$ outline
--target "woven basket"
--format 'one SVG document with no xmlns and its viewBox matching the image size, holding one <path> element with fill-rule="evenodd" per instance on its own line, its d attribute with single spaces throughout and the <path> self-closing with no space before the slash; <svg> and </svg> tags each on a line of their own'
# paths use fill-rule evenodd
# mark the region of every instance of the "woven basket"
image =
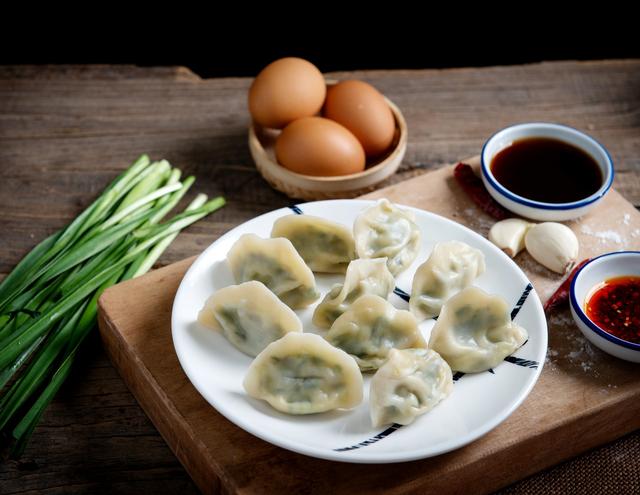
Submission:
<svg viewBox="0 0 640 495">
<path fill-rule="evenodd" d="M 397 170 L 405 154 L 407 145 L 407 126 L 404 118 L 398 107 L 389 100 L 385 98 L 391 109 L 396 123 L 396 129 L 393 144 L 389 152 L 372 163 L 367 165 L 364 171 L 354 174 L 331 177 L 321 177 L 299 174 L 291 171 L 281 166 L 276 162 L 274 148 L 275 141 L 280 131 L 262 128 L 254 123 L 250 126 L 248 141 L 251 154 L 258 170 L 268 183 L 276 189 L 293 198 L 309 200 L 316 200 L 338 198 L 352 198 L 366 193 L 375 189 L 375 185 L 386 179 Z"/>
</svg>

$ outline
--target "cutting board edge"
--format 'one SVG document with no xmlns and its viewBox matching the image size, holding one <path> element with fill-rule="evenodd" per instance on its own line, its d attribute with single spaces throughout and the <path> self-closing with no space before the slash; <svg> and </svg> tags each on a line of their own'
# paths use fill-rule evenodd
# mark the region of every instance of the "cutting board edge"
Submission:
<svg viewBox="0 0 640 495">
<path fill-rule="evenodd" d="M 220 493 L 224 476 L 223 471 L 214 458 L 210 455 L 208 450 L 196 437 L 193 431 L 184 420 L 146 366 L 129 347 L 110 320 L 108 307 L 109 291 L 118 286 L 113 286 L 105 291 L 98 301 L 98 324 L 102 342 L 109 359 L 142 409 L 161 435 L 174 454 L 192 478 L 202 493 L 214 495 Z M 202 462 L 202 467 L 193 463 L 194 456 L 184 450 L 176 448 L 179 443 L 178 435 L 174 428 L 177 424 L 183 434 L 192 439 L 204 459 L 208 459 L 209 464 Z M 155 399 L 152 390 L 168 409 L 170 416 L 174 418 L 174 426 L 170 427 L 167 418 L 162 418 L 153 406 Z M 173 264 L 162 268 L 161 270 L 172 267 Z M 229 484 L 233 484 L 231 480 L 226 479 Z"/>
</svg>

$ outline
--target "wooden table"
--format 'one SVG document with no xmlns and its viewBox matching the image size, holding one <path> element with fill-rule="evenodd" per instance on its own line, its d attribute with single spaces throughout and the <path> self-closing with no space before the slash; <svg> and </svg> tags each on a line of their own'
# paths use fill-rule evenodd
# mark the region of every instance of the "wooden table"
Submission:
<svg viewBox="0 0 640 495">
<path fill-rule="evenodd" d="M 253 216 L 288 204 L 289 199 L 269 188 L 253 167 L 245 139 L 248 120 L 245 99 L 250 80 L 243 77 L 203 80 L 185 68 L 141 68 L 129 66 L 73 66 L 41 67 L 0 67 L 0 273 L 3 277 L 35 243 L 71 220 L 112 178 L 142 152 L 166 159 L 199 178 L 193 190 L 227 197 L 228 206 L 182 233 L 160 260 L 161 266 L 198 253 L 220 234 Z M 640 60 L 590 62 L 558 62 L 521 66 L 468 69 L 334 73 L 331 78 L 355 77 L 370 81 L 402 109 L 410 129 L 409 146 L 403 165 L 392 183 L 477 153 L 489 134 L 508 124 L 525 121 L 556 121 L 585 130 L 608 147 L 616 166 L 615 188 L 640 208 Z M 198 493 L 193 484 L 123 384 L 95 337 L 86 347 L 73 375 L 45 414 L 22 460 L 0 462 L 0 493 Z M 502 494 L 539 493 L 543 486 L 558 493 L 584 489 L 620 491 L 629 484 L 617 484 L 614 474 L 638 478 L 640 470 L 640 432 L 636 433 L 503 490 Z M 611 469 L 593 472 L 604 460 Z"/>
</svg>

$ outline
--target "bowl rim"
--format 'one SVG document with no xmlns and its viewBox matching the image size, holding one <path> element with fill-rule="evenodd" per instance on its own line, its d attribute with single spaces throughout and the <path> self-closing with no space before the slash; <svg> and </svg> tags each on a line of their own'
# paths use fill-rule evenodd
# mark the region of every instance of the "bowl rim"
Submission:
<svg viewBox="0 0 640 495">
<path fill-rule="evenodd" d="M 595 324 L 585 313 L 577 300 L 575 287 L 578 279 L 582 272 L 592 263 L 603 258 L 615 256 L 631 254 L 640 257 L 640 251 L 628 250 L 602 254 L 590 260 L 581 267 L 575 275 L 571 283 L 570 290 L 570 303 L 574 312 L 587 327 L 601 337 L 617 345 L 636 351 L 640 351 L 640 343 L 630 342 L 615 336 L 605 331 Z"/>
<path fill-rule="evenodd" d="M 537 121 L 538 122 L 525 122 L 511 125 L 494 132 L 485 142 L 480 153 L 481 171 L 483 176 L 498 193 L 515 202 L 528 207 L 544 210 L 570 210 L 580 208 L 591 204 L 602 198 L 609 190 L 613 183 L 615 173 L 613 161 L 610 154 L 604 145 L 589 135 L 573 127 L 558 123 Z M 595 146 L 603 151 L 606 159 L 606 172 L 607 178 L 596 192 L 586 198 L 577 201 L 565 203 L 550 203 L 532 200 L 516 194 L 506 188 L 496 180 L 491 172 L 489 167 L 485 160 L 485 152 L 488 145 L 497 135 L 505 131 L 520 128 L 526 126 L 540 126 L 570 132 L 578 135 L 582 138 L 592 142 Z"/>
<path fill-rule="evenodd" d="M 332 176 L 315 176 L 297 173 L 285 168 L 267 156 L 266 152 L 259 139 L 256 131 L 260 126 L 251 120 L 249 127 L 249 138 L 273 166 L 276 166 L 283 170 L 285 174 L 308 181 L 330 183 L 341 182 L 366 177 L 373 174 L 386 167 L 406 148 L 408 137 L 408 131 L 406 121 L 399 107 L 383 94 L 383 96 L 386 102 L 389 106 L 394 117 L 398 134 L 398 139 L 395 147 L 380 161 L 374 165 L 369 167 L 362 171 L 346 175 Z M 327 80 L 327 85 L 336 84 L 331 80 Z"/>
</svg>

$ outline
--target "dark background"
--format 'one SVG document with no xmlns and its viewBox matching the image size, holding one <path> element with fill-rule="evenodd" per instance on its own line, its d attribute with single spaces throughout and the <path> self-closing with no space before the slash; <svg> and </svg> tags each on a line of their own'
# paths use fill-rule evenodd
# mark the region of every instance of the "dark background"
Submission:
<svg viewBox="0 0 640 495">
<path fill-rule="evenodd" d="M 141 65 L 186 65 L 202 77 L 241 76 L 254 76 L 269 62 L 285 56 L 298 56 L 313 62 L 323 72 L 364 69 L 409 69 L 504 65 L 540 62 L 544 60 L 565 60 L 570 59 L 585 60 L 619 58 L 634 58 L 640 56 L 640 51 L 629 46 L 579 45 L 566 44 L 562 46 L 541 45 L 524 47 L 519 51 L 495 50 L 481 44 L 459 50 L 453 48 L 442 51 L 421 50 L 417 48 L 399 53 L 386 51 L 383 45 L 370 45 L 365 49 L 360 49 L 356 46 L 347 44 L 342 46 L 319 46 L 308 43 L 294 46 L 260 46 L 253 48 L 250 52 L 234 51 L 218 53 L 214 61 L 202 55 L 172 54 L 145 56 L 130 60 Z"/>
<path fill-rule="evenodd" d="M 640 57 L 640 40 L 634 14 L 625 8 L 619 8 L 611 1 L 597 10 L 586 5 L 567 14 L 560 13 L 558 5 L 530 4 L 520 12 L 512 6 L 495 8 L 493 13 L 483 10 L 474 15 L 463 4 L 453 5 L 446 11 L 432 9 L 432 4 L 418 3 L 413 7 L 398 3 L 360 5 L 361 11 L 348 15 L 341 4 L 298 3 L 280 8 L 278 16 L 271 10 L 258 11 L 252 3 L 242 4 L 234 12 L 213 2 L 204 10 L 162 10 L 162 4 L 151 4 L 147 12 L 135 14 L 128 9 L 120 10 L 110 4 L 108 9 L 98 7 L 88 15 L 76 10 L 65 15 L 58 10 L 47 14 L 34 6 L 33 11 L 6 15 L 0 34 L 0 64 L 133 64 L 147 66 L 185 65 L 202 77 L 255 76 L 267 63 L 284 56 L 299 56 L 310 60 L 323 71 L 370 69 L 410 69 L 523 64 L 551 60 L 589 60 Z"/>
</svg>

